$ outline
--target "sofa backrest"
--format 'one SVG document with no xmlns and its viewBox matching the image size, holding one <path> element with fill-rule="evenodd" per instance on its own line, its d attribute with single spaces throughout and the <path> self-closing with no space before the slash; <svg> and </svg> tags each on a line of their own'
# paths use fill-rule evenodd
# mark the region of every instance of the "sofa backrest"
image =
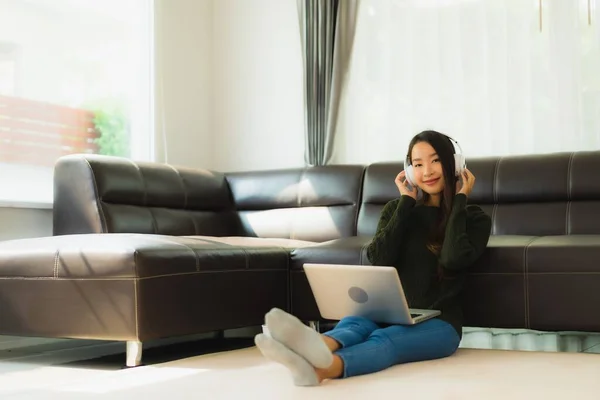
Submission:
<svg viewBox="0 0 600 400">
<path fill-rule="evenodd" d="M 534 235 L 600 234 L 600 180 L 597 176 L 600 169 L 600 151 L 517 156 L 509 156 L 468 159 L 467 166 L 476 177 L 476 185 L 469 199 L 470 203 L 480 205 L 493 219 L 492 235 Z M 359 235 L 371 235 L 375 233 L 379 216 L 385 204 L 399 195 L 394 183 L 394 178 L 403 168 L 403 163 L 376 163 L 368 166 L 365 175 L 362 200 L 358 218 L 357 231 Z"/>
<path fill-rule="evenodd" d="M 55 168 L 54 234 L 115 232 L 120 233 L 154 233 L 172 235 L 252 236 L 321 241 L 357 235 L 372 236 L 375 232 L 381 211 L 386 203 L 399 196 L 393 180 L 403 168 L 402 162 L 375 163 L 368 166 L 348 165 L 223 174 L 204 170 L 177 168 L 163 164 L 134 162 L 124 158 L 90 155 L 74 155 L 61 158 Z M 493 235 L 531 235 L 600 234 L 600 179 L 595 177 L 600 168 L 600 151 L 495 157 L 467 159 L 467 166 L 476 175 L 477 183 L 468 201 L 482 207 L 493 219 Z"/>
<path fill-rule="evenodd" d="M 356 221 L 361 194 L 364 166 L 354 165 L 344 165 L 255 172 L 233 173 L 226 175 L 235 207 L 242 225 L 244 236 L 283 238 L 314 241 L 323 241 L 356 235 Z"/>
<path fill-rule="evenodd" d="M 164 164 L 136 162 L 123 158 L 93 155 L 70 155 L 60 159 L 55 166 L 54 183 L 54 235 L 85 233 L 150 233 L 170 235 L 201 235 L 230 236 L 239 235 L 241 229 L 224 175 L 204 170 L 177 168 Z"/>
</svg>

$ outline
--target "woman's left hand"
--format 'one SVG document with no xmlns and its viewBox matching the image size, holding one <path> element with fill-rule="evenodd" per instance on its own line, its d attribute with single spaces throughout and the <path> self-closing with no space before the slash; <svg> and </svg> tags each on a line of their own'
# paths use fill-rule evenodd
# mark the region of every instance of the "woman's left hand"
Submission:
<svg viewBox="0 0 600 400">
<path fill-rule="evenodd" d="M 474 186 L 475 182 L 475 176 L 466 168 L 465 168 L 462 174 L 462 186 L 458 192 L 463 194 L 467 196 L 467 198 L 470 194 Z"/>
</svg>

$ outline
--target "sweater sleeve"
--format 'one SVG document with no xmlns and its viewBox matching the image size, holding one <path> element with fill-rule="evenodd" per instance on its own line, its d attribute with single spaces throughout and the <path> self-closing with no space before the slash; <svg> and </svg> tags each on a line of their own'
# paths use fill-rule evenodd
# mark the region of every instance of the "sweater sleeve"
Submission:
<svg viewBox="0 0 600 400">
<path fill-rule="evenodd" d="M 404 195 L 398 200 L 394 200 L 387 203 L 382 212 L 375 235 L 367 249 L 367 256 L 372 265 L 389 266 L 393 266 L 400 254 L 401 245 L 406 229 L 406 222 L 410 214 L 412 209 L 416 203 L 415 199 L 409 196 Z"/>
<path fill-rule="evenodd" d="M 440 262 L 443 267 L 450 270 L 456 270 L 469 267 L 482 255 L 487 246 L 491 231 L 491 219 L 479 206 L 471 206 L 467 207 L 467 197 L 463 194 L 457 194 L 454 201 L 452 210 L 447 224 L 445 237 L 440 256 Z"/>
</svg>

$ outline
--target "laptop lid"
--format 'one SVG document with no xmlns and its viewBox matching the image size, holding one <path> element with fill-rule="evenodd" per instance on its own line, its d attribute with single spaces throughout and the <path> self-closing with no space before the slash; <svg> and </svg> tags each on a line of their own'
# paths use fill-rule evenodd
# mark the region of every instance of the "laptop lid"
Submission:
<svg viewBox="0 0 600 400">
<path fill-rule="evenodd" d="M 376 266 L 329 264 L 305 263 L 304 269 L 321 315 L 324 319 L 339 320 L 347 316 L 361 316 L 376 322 L 394 324 L 414 324 L 397 271 L 394 267 L 384 266 Z"/>
</svg>

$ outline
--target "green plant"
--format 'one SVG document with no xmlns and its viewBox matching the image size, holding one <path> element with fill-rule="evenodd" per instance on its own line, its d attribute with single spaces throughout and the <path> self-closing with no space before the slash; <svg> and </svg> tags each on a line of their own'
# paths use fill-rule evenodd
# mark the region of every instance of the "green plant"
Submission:
<svg viewBox="0 0 600 400">
<path fill-rule="evenodd" d="M 125 111 L 123 107 L 115 103 L 94 109 L 94 125 L 100 136 L 94 141 L 99 147 L 99 154 L 126 157 L 130 156 L 130 140 L 128 119 Z"/>
</svg>

